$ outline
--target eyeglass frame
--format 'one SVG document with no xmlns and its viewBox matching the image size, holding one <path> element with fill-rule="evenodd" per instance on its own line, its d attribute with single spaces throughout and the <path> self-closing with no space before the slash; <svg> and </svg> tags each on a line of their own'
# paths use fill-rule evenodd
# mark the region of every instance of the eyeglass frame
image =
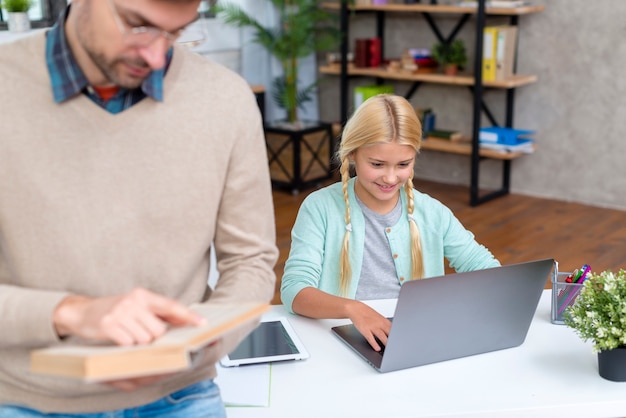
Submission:
<svg viewBox="0 0 626 418">
<path fill-rule="evenodd" d="M 175 34 L 164 30 L 157 27 L 144 25 L 140 26 L 130 26 L 124 23 L 113 1 L 114 0 L 107 0 L 114 19 L 126 43 L 133 46 L 142 47 L 150 46 L 158 37 L 162 36 L 167 40 L 169 44 L 173 44 L 180 37 L 187 26 L 200 18 L 199 13 L 196 19 L 177 31 Z M 129 41 L 129 37 L 132 35 L 137 35 L 146 34 L 149 33 L 153 35 L 151 39 L 147 42 L 137 42 Z"/>
</svg>

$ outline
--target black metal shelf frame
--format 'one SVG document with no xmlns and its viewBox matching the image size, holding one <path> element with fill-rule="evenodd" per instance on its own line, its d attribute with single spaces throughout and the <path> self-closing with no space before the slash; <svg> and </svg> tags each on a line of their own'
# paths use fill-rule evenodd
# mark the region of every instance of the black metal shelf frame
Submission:
<svg viewBox="0 0 626 418">
<path fill-rule="evenodd" d="M 495 126 L 513 127 L 513 123 L 515 99 L 515 87 L 506 89 L 506 99 L 505 122 L 501 125 L 496 119 L 483 99 L 485 88 L 482 82 L 483 34 L 487 16 L 485 5 L 485 0 L 478 0 L 478 7 L 475 14 L 476 24 L 474 76 L 474 84 L 469 89 L 473 98 L 472 131 L 472 144 L 470 182 L 470 205 L 475 206 L 510 193 L 511 160 L 502 160 L 502 179 L 500 189 L 482 193 L 479 186 L 480 170 L 480 163 L 484 158 L 480 156 L 479 135 L 482 113 Z M 456 24 L 447 36 L 443 35 L 431 13 L 427 12 L 415 12 L 422 15 L 434 34 L 440 42 L 449 43 L 453 41 L 471 17 L 470 13 L 462 14 Z M 342 59 L 340 75 L 340 109 L 342 126 L 347 121 L 349 104 L 349 85 L 348 64 L 346 59 Z M 340 47 L 341 56 L 346 57 L 348 53 L 349 9 L 346 1 L 342 1 L 340 7 L 340 28 L 343 35 Z M 381 41 L 381 54 L 384 58 L 385 11 L 370 11 L 376 15 L 376 32 Z M 403 97 L 410 99 L 424 82 L 415 81 Z M 510 25 L 518 26 L 518 15 L 509 15 Z M 384 80 L 377 77 L 377 83 L 381 84 Z M 517 65 L 515 60 L 514 71 Z"/>
</svg>

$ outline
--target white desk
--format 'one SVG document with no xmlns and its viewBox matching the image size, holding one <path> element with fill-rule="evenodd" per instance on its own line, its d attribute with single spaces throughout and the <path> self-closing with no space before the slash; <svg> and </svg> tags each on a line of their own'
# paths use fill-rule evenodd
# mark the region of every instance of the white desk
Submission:
<svg viewBox="0 0 626 418">
<path fill-rule="evenodd" d="M 553 325 L 550 321 L 550 290 L 545 290 L 525 342 L 520 347 L 384 374 L 378 373 L 330 333 L 330 326 L 348 322 L 344 320 L 316 320 L 287 314 L 282 306 L 274 306 L 267 316 L 287 315 L 311 355 L 308 360 L 272 364 L 270 408 L 231 407 L 227 409 L 229 418 L 255 417 L 324 418 L 345 417 L 374 418 L 411 417 L 603 417 L 626 416 L 626 384 L 607 381 L 599 376 L 597 368 L 597 355 L 591 352 L 591 345 L 581 341 L 571 329 L 563 325 Z M 370 304 L 384 315 L 392 315 L 395 301 L 375 301 Z"/>
</svg>

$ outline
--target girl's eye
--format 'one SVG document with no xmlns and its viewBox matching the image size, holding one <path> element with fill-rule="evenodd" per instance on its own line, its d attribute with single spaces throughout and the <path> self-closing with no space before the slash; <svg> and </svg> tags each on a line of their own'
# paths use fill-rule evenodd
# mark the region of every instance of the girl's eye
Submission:
<svg viewBox="0 0 626 418">
<path fill-rule="evenodd" d="M 404 168 L 409 166 L 409 163 L 400 163 L 399 166 Z"/>
<path fill-rule="evenodd" d="M 381 167 L 384 165 L 381 163 L 373 162 L 371 163 L 373 167 Z"/>
</svg>

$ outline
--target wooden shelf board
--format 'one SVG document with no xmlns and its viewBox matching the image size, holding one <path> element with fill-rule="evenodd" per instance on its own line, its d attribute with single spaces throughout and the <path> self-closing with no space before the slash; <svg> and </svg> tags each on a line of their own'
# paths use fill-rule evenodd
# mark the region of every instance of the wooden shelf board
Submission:
<svg viewBox="0 0 626 418">
<path fill-rule="evenodd" d="M 388 71 L 381 68 L 361 68 L 350 66 L 348 69 L 348 75 L 353 76 L 365 76 L 382 78 L 392 80 L 415 81 L 453 85 L 461 85 L 470 86 L 474 85 L 474 77 L 469 74 L 460 74 L 456 76 L 449 76 L 442 73 L 413 73 Z M 487 81 L 483 82 L 483 86 L 487 87 L 502 88 L 509 89 L 533 83 L 537 81 L 537 76 L 533 75 L 524 75 L 516 74 L 504 80 L 492 81 Z M 321 74 L 340 75 L 341 70 L 339 65 L 321 66 L 319 70 Z"/>
<path fill-rule="evenodd" d="M 471 155 L 472 151 L 471 144 L 470 142 L 456 142 L 444 139 L 436 138 L 427 138 L 421 142 L 421 149 L 427 150 L 431 150 L 449 153 L 467 155 Z M 481 149 L 479 152 L 480 156 L 493 159 L 508 160 L 515 159 L 528 154 L 521 152 L 500 152 L 495 150 Z"/>
<path fill-rule="evenodd" d="M 471 7 L 448 5 L 414 4 L 388 4 L 386 5 L 364 5 L 350 6 L 350 10 L 363 11 L 402 12 L 418 12 L 450 14 L 477 14 L 477 8 Z M 522 15 L 540 12 L 544 10 L 544 6 L 536 4 L 513 8 L 494 8 L 490 7 L 486 8 L 486 15 Z M 322 7 L 328 9 L 339 9 L 340 5 L 338 2 L 323 2 Z"/>
</svg>

